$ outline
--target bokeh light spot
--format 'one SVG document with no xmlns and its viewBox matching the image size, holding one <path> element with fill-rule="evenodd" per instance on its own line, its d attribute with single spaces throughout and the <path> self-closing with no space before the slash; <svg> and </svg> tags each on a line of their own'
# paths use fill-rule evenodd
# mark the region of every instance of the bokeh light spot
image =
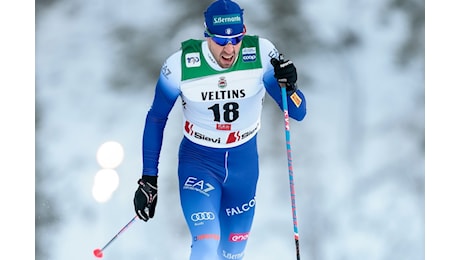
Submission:
<svg viewBox="0 0 460 260">
<path fill-rule="evenodd" d="M 113 169 L 119 166 L 123 160 L 124 156 L 124 151 L 123 146 L 119 143 L 115 141 L 109 141 L 104 143 L 103 143 L 99 148 L 96 155 L 97 161 L 102 168 L 109 169 Z"/>
<path fill-rule="evenodd" d="M 93 197 L 95 200 L 102 203 L 108 201 L 111 197 L 113 192 L 118 188 L 119 184 L 119 178 L 118 174 L 115 170 L 111 169 L 102 169 L 97 172 L 94 178 L 94 182 L 92 191 Z"/>
</svg>

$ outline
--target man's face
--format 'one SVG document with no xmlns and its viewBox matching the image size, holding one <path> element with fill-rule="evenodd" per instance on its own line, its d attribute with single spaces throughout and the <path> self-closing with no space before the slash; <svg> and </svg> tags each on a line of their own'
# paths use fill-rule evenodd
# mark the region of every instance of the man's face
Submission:
<svg viewBox="0 0 460 260">
<path fill-rule="evenodd" d="M 212 40 L 212 38 L 208 37 L 207 40 L 209 48 L 213 56 L 219 65 L 223 68 L 230 68 L 234 63 L 241 47 L 241 41 L 235 45 L 234 45 L 230 42 L 225 45 L 226 46 L 221 46 Z"/>
</svg>

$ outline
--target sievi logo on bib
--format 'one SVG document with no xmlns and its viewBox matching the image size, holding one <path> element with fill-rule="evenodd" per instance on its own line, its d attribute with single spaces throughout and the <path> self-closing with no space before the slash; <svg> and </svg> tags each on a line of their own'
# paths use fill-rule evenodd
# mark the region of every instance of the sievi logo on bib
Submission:
<svg viewBox="0 0 460 260">
<path fill-rule="evenodd" d="M 256 133 L 259 128 L 259 124 L 258 122 L 254 129 L 252 129 L 246 132 L 240 133 L 240 131 L 233 132 L 229 133 L 228 137 L 227 138 L 226 144 L 237 142 L 251 136 L 255 133 Z"/>
</svg>

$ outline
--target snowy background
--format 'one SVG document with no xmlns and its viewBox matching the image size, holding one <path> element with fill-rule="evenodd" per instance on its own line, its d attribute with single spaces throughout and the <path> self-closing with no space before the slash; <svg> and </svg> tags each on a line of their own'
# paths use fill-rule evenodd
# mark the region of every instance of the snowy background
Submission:
<svg viewBox="0 0 460 260">
<path fill-rule="evenodd" d="M 425 169 L 424 2 L 420 0 L 385 0 L 365 1 L 347 0 L 303 1 L 297 0 L 275 1 L 238 1 L 245 10 L 245 20 L 249 34 L 257 34 L 271 40 L 286 57 L 294 61 L 299 71 L 299 85 L 308 100 L 308 115 L 303 122 L 291 121 L 291 136 L 300 237 L 300 250 L 303 259 L 320 260 L 386 260 L 401 259 L 420 260 L 425 258 Z M 108 242 L 134 215 L 132 200 L 142 168 L 141 145 L 144 121 L 153 97 L 154 87 L 162 61 L 179 48 L 181 40 L 202 37 L 202 12 L 210 2 L 204 1 L 192 4 L 188 1 L 130 1 L 120 0 L 104 1 L 49 0 L 36 2 L 35 34 L 36 128 L 35 224 L 36 260 L 93 259 L 92 251 Z M 289 188 L 282 115 L 272 100 L 266 99 L 259 139 L 261 169 L 256 215 L 246 253 L 246 259 L 295 259 Z M 115 260 L 133 259 L 172 260 L 188 259 L 190 238 L 180 209 L 176 176 L 176 154 L 181 135 L 181 113 L 177 105 L 171 113 L 167 126 L 160 164 L 159 201 L 155 218 L 147 223 L 137 221 L 107 248 L 104 259 Z M 109 201 L 99 204 L 92 196 L 94 177 L 100 167 L 95 158 L 100 144 L 113 139 L 123 145 L 126 154 L 122 163 L 117 169 L 121 183 Z"/>
</svg>

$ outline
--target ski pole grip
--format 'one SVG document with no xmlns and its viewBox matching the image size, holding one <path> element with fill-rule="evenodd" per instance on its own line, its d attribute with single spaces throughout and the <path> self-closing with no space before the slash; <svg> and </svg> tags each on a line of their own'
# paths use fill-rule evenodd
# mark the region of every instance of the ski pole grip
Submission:
<svg viewBox="0 0 460 260">
<path fill-rule="evenodd" d="M 284 55 L 280 53 L 279 55 L 279 59 L 280 63 L 284 62 Z"/>
</svg>

